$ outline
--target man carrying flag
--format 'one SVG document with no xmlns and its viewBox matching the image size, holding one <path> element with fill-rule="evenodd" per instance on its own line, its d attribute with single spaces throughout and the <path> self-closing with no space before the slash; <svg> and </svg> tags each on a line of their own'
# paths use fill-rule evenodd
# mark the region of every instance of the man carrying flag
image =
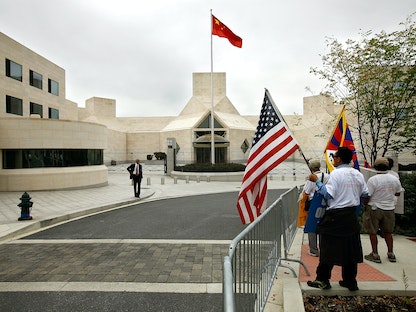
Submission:
<svg viewBox="0 0 416 312">
<path fill-rule="evenodd" d="M 330 175 L 327 183 L 323 184 L 319 179 L 320 177 L 315 174 L 309 174 L 308 180 L 316 183 L 318 193 L 324 197 L 328 204 L 324 215 L 317 228 L 317 232 L 320 236 L 320 255 L 319 262 L 316 272 L 316 280 L 306 282 L 309 286 L 326 290 L 331 288 L 330 282 L 331 274 L 334 265 L 338 265 L 342 267 L 342 280 L 339 281 L 339 285 L 347 288 L 351 291 L 359 290 L 356 279 L 358 263 L 363 263 L 363 254 L 360 236 L 360 225 L 357 217 L 356 210 L 364 198 L 368 196 L 368 189 L 363 176 L 361 172 L 350 167 L 350 163 L 353 158 L 353 151 L 347 147 L 339 147 L 333 155 L 335 169 Z"/>
<path fill-rule="evenodd" d="M 267 89 L 266 89 L 259 122 L 253 140 L 239 195 L 237 201 L 237 206 L 240 217 L 243 224 L 249 223 L 255 220 L 265 210 L 267 202 L 266 198 L 267 194 L 267 173 L 274 168 L 292 154 L 298 149 L 298 144 L 283 119 L 280 113 L 276 107 Z"/>
</svg>

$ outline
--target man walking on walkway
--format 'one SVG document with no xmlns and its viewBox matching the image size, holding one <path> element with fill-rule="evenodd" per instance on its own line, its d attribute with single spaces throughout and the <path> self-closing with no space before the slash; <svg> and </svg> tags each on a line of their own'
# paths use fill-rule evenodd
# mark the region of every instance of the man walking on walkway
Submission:
<svg viewBox="0 0 416 312">
<path fill-rule="evenodd" d="M 143 176 L 142 173 L 142 166 L 139 159 L 136 159 L 135 163 L 131 164 L 127 169 L 130 173 L 130 177 L 133 181 L 134 191 L 135 197 L 140 197 L 141 187 L 141 181 Z"/>
<path fill-rule="evenodd" d="M 328 201 L 328 207 L 323 218 L 318 225 L 317 232 L 320 238 L 320 255 L 319 264 L 316 271 L 316 277 L 315 281 L 308 281 L 307 284 L 312 287 L 323 289 L 331 289 L 330 281 L 331 273 L 334 265 L 340 265 L 342 268 L 342 280 L 339 282 L 340 286 L 345 287 L 352 291 L 358 290 L 358 285 L 356 280 L 358 263 L 363 262 L 363 255 L 360 237 L 360 227 L 355 209 L 361 204 L 361 197 L 367 197 L 368 191 L 363 175 L 357 170 L 351 167 L 350 163 L 352 159 L 352 151 L 346 147 L 339 147 L 337 151 L 333 156 L 335 169 L 331 173 L 328 181 L 325 186 L 316 174 L 311 174 L 307 177 L 311 181 L 316 182 L 318 189 L 317 191 Z"/>
</svg>

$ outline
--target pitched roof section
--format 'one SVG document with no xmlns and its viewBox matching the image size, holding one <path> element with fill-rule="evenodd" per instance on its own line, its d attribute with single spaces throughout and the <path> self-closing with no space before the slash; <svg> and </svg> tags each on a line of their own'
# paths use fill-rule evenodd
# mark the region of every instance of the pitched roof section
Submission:
<svg viewBox="0 0 416 312">
<path fill-rule="evenodd" d="M 211 109 L 211 73 L 193 73 L 193 95 L 179 115 L 183 115 L 199 113 L 203 113 Z M 226 95 L 226 73 L 213 73 L 214 110 L 228 113 L 239 114 L 238 112 Z"/>
<path fill-rule="evenodd" d="M 211 73 L 193 73 L 193 95 L 179 115 L 176 119 L 171 121 L 162 131 L 168 131 L 193 128 L 198 126 L 199 122 L 208 115 L 211 113 Z M 232 128 L 252 130 L 254 129 L 252 124 L 242 117 L 226 95 L 226 73 L 213 73 L 214 110 L 214 116 L 226 127 Z"/>
</svg>

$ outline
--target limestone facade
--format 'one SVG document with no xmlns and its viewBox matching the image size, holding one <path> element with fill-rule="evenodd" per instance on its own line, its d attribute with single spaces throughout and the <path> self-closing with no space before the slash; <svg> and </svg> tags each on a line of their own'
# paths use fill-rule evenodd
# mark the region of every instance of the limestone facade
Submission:
<svg viewBox="0 0 416 312">
<path fill-rule="evenodd" d="M 176 156 L 177 165 L 196 162 L 210 162 L 210 144 L 211 138 L 210 117 L 212 104 L 215 118 L 215 138 L 217 162 L 246 162 L 254 133 L 258 123 L 259 115 L 241 116 L 226 95 L 226 73 L 213 73 L 213 102 L 211 98 L 211 73 L 192 73 L 193 93 L 178 116 L 132 117 L 116 117 L 116 99 L 94 97 L 86 100 L 84 108 L 65 98 L 65 70 L 0 32 L 0 57 L 5 65 L 0 67 L 0 191 L 60 189 L 102 185 L 107 183 L 107 168 L 112 162 L 121 163 L 132 162 L 136 157 L 144 161 L 156 152 L 167 152 L 167 138 L 175 138 L 177 143 Z M 303 98 L 303 115 L 288 115 L 284 117 L 307 158 L 321 158 L 323 151 L 341 108 L 331 97 L 320 95 Z M 5 168 L 4 151 L 43 150 L 49 149 L 102 151 L 102 161 L 98 164 L 80 166 Z M 22 78 L 10 77 L 10 61 L 21 66 Z M 10 96 L 21 101 L 21 110 L 10 112 Z M 49 89 L 50 79 L 58 85 L 57 91 L 51 93 Z M 295 153 L 291 160 L 303 161 L 300 153 Z M 36 86 L 31 85 L 33 78 L 37 78 Z M 258 106 L 260 115 L 261 103 L 253 103 Z"/>
<path fill-rule="evenodd" d="M 107 168 L 102 161 L 89 166 L 62 166 L 57 167 L 43 166 L 42 162 L 46 159 L 52 163 L 64 162 L 58 158 L 65 154 L 81 151 L 82 155 L 89 154 L 91 150 L 99 153 L 107 148 L 107 127 L 99 124 L 79 121 L 77 104 L 66 99 L 65 94 L 65 70 L 0 32 L 0 58 L 3 64 L 0 69 L 0 191 L 22 191 L 64 189 L 103 185 L 107 184 Z"/>
</svg>

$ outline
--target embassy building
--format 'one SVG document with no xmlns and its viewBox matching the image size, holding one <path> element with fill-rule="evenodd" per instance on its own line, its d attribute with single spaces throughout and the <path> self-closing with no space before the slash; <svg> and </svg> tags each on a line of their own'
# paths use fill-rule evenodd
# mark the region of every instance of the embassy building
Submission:
<svg viewBox="0 0 416 312">
<path fill-rule="evenodd" d="M 108 166 L 115 163 L 126 163 L 138 158 L 144 161 L 156 152 L 167 152 L 169 139 L 175 138 L 176 164 L 199 163 L 211 162 L 211 73 L 193 73 L 193 94 L 178 116 L 132 117 L 116 117 L 116 100 L 94 97 L 86 100 L 84 108 L 65 98 L 65 70 L 0 32 L 0 58 L 4 64 L 0 68 L 0 191 L 23 191 L 67 189 L 107 185 Z M 226 73 L 214 73 L 213 86 L 214 95 L 215 163 L 246 162 L 259 116 L 242 116 L 226 96 Z M 303 98 L 303 115 L 283 116 L 307 158 L 320 158 L 340 110 L 331 97 L 319 95 Z M 297 151 L 289 161 L 295 162 L 305 162 Z"/>
</svg>

